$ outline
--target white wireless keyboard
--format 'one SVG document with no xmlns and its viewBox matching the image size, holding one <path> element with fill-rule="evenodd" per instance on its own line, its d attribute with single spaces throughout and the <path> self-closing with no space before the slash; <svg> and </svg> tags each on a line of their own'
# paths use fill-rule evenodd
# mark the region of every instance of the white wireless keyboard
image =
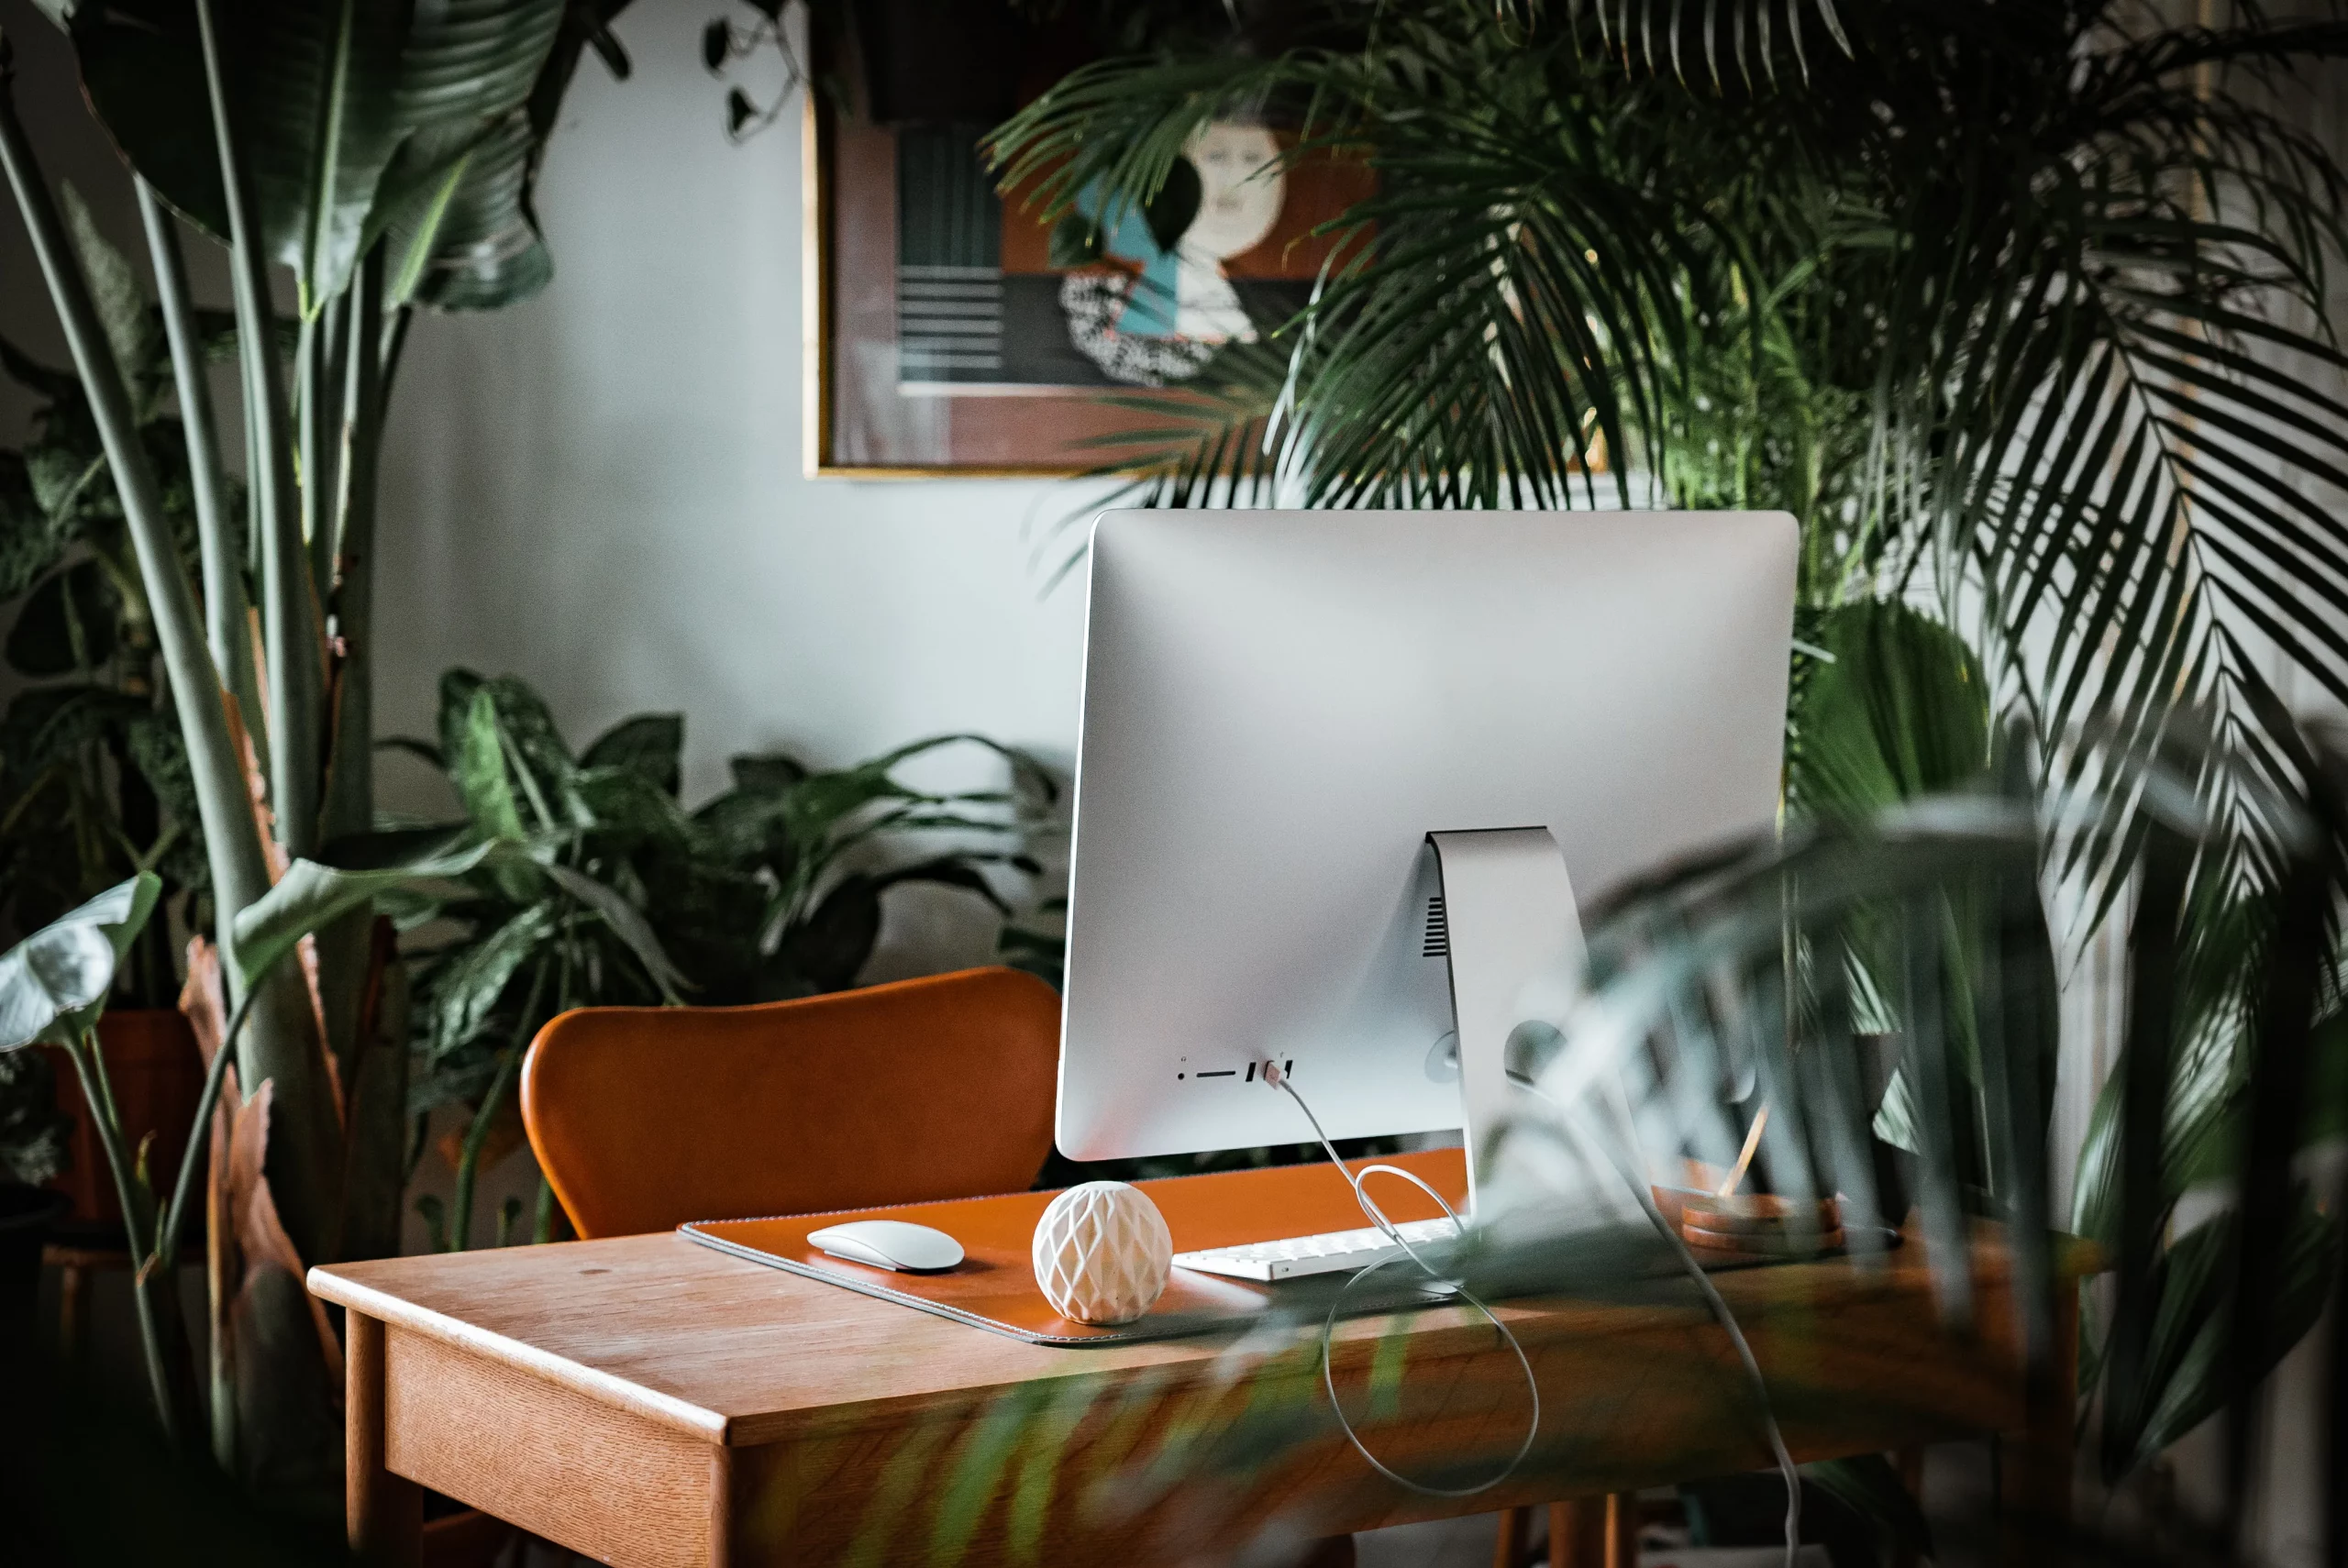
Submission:
<svg viewBox="0 0 2348 1568">
<path fill-rule="evenodd" d="M 1368 1228 L 1178 1253 L 1171 1258 L 1173 1266 L 1243 1279 L 1268 1281 L 1360 1268 L 1403 1253 L 1380 1230 Z M 1401 1222 L 1394 1229 L 1413 1246 L 1450 1240 L 1456 1232 L 1447 1218 Z"/>
</svg>

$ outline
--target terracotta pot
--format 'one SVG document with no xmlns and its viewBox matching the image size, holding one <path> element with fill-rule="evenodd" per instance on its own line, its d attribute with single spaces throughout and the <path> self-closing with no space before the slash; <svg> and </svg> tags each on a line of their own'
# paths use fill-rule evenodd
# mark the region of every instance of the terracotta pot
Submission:
<svg viewBox="0 0 2348 1568">
<path fill-rule="evenodd" d="M 134 1156 L 140 1142 L 151 1132 L 155 1138 L 148 1152 L 148 1170 L 161 1198 L 176 1177 L 203 1086 L 205 1066 L 187 1019 L 172 1009 L 108 1010 L 99 1021 L 100 1047 L 127 1144 Z M 72 1200 L 67 1223 L 112 1228 L 121 1223 L 120 1205 L 103 1146 L 85 1110 L 78 1075 L 62 1049 L 50 1047 L 60 1106 L 75 1120 L 70 1169 L 51 1185 Z"/>
<path fill-rule="evenodd" d="M 1841 1225 L 1839 1205 L 1833 1198 L 1801 1201 L 1774 1195 L 1740 1193 L 1735 1195 L 1691 1194 L 1683 1198 L 1681 1218 L 1684 1225 L 1720 1233 L 1733 1234 L 1778 1235 L 1838 1230 Z"/>
</svg>

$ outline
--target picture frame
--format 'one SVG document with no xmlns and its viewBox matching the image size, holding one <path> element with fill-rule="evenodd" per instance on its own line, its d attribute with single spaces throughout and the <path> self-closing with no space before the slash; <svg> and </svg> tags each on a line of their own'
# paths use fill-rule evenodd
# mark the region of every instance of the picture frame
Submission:
<svg viewBox="0 0 2348 1568">
<path fill-rule="evenodd" d="M 803 143 L 803 451 L 810 478 L 877 479 L 1072 477 L 1103 470 L 1135 451 L 1116 438 L 1150 424 L 1146 406 L 1205 361 L 1208 334 L 1246 332 L 1300 308 L 1335 241 L 1314 231 L 1372 189 L 1368 167 L 1331 159 L 1268 172 L 1268 154 L 1284 145 L 1278 132 L 1256 126 L 1213 127 L 1196 148 L 1202 194 L 1180 249 L 1157 250 L 1143 213 L 1092 213 L 1098 259 L 1077 267 L 1054 266 L 1056 237 L 1018 193 L 998 194 L 978 147 L 995 119 L 912 120 L 901 103 L 873 113 L 874 90 L 852 35 L 820 29 L 810 40 L 816 90 L 805 94 Z M 1027 102 L 1082 57 L 989 59 L 977 50 L 970 69 L 998 72 L 1000 103 Z"/>
</svg>

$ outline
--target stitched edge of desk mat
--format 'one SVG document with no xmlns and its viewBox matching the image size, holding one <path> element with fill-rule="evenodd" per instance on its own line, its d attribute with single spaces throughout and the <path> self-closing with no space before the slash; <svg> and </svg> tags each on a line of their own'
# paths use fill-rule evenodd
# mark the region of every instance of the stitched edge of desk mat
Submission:
<svg viewBox="0 0 2348 1568">
<path fill-rule="evenodd" d="M 693 1221 L 679 1228 L 689 1239 L 733 1255 L 1034 1343 L 1069 1348 L 1132 1343 L 1206 1333 L 1245 1320 L 1276 1299 L 1269 1290 L 1255 1284 L 1178 1269 L 1151 1313 L 1131 1324 L 1102 1328 L 1069 1321 L 1047 1304 L 1034 1281 L 1031 1258 L 1033 1229 L 1058 1191 L 1036 1192 L 751 1220 Z M 1152 1198 L 1168 1221 L 1176 1252 L 1358 1228 L 1363 1222 L 1350 1187 L 1324 1161 L 1303 1165 L 1154 1179 L 1135 1184 Z M 898 1274 L 836 1259 L 805 1241 L 811 1231 L 859 1218 L 889 1218 L 927 1224 L 952 1235 L 965 1249 L 965 1263 L 953 1270 L 931 1275 Z M 1425 1178 L 1455 1204 L 1465 1199 L 1466 1174 L 1463 1152 L 1454 1148 L 1383 1157 Z M 1439 1217 L 1437 1205 L 1401 1182 L 1388 1182 L 1395 1192 L 1379 1199 L 1397 1220 Z"/>
<path fill-rule="evenodd" d="M 1269 1286 L 1178 1269 L 1152 1312 L 1132 1324 L 1103 1328 L 1069 1321 L 1050 1308 L 1033 1281 L 1030 1244 L 1034 1229 L 1056 1190 L 930 1203 L 892 1205 L 805 1215 L 690 1222 L 678 1228 L 688 1239 L 721 1253 L 1032 1343 L 1064 1348 L 1124 1344 L 1205 1334 L 1246 1319 L 1279 1298 Z M 1177 1252 L 1357 1228 L 1361 1220 L 1350 1189 L 1324 1162 L 1139 1182 L 1167 1217 Z M 965 1264 L 936 1275 L 899 1274 L 836 1259 L 805 1241 L 813 1230 L 861 1218 L 891 1218 L 931 1225 L 954 1236 L 966 1251 Z M 1465 1200 L 1465 1168 L 1460 1151 L 1453 1149 L 1385 1157 L 1429 1180 L 1456 1203 Z M 1397 1220 L 1437 1217 L 1435 1204 L 1399 1182 L 1380 1202 Z M 1839 1249 L 1786 1259 L 1698 1255 L 1708 1272 L 1722 1272 L 1840 1255 Z M 1393 1302 L 1365 1297 L 1360 1312 L 1391 1310 Z M 1879 1245 L 1897 1247 L 1897 1231 L 1875 1231 Z"/>
</svg>

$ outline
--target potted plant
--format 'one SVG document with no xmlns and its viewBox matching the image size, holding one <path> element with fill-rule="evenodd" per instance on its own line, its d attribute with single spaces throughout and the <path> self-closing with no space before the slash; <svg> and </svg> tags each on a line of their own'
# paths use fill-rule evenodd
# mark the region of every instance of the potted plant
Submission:
<svg viewBox="0 0 2348 1568">
<path fill-rule="evenodd" d="M 1308 305 L 1256 344 L 1232 343 L 1154 414 L 1157 437 L 1124 469 L 1146 504 L 1783 507 L 1802 524 L 1802 631 L 1788 740 L 1789 807 L 1833 824 L 1977 768 L 1986 715 L 2026 713 L 2036 739 L 2009 757 L 2066 828 L 2044 860 L 2095 920 L 2159 890 L 2139 933 L 2187 909 L 2194 940 L 2143 945 L 2193 1045 L 2110 1078 L 2082 1154 L 2075 1227 L 2140 1249 L 2121 1264 L 2142 1288 L 2086 1337 L 2132 1390 L 2099 1411 L 2107 1474 L 2141 1464 L 2207 1413 L 2232 1253 L 2254 1225 L 2294 1266 L 2274 1295 L 2276 1344 L 2296 1340 L 2322 1301 L 2324 1218 L 2303 1204 L 2172 1228 L 2180 1196 L 2242 1169 L 2262 957 L 2305 830 L 2273 801 L 2303 793 L 2325 759 L 2301 729 L 2288 693 L 2348 694 L 2348 649 L 2335 626 L 2348 528 L 2324 495 L 2348 467 L 2335 298 L 2348 171 L 2291 107 L 2308 80 L 2348 53 L 2348 23 L 2236 7 L 2204 26 L 2111 0 L 2070 6 L 1815 3 L 1525 7 L 1385 0 L 1363 7 L 1310 4 L 1280 48 L 1231 39 L 1102 61 L 1067 76 L 994 135 L 1002 177 L 1057 219 L 1095 190 L 1143 206 L 1169 188 L 1190 134 L 1222 116 L 1267 116 L 1296 136 L 1282 156 L 1342 147 L 1376 169 L 1379 190 L 1326 226 L 1340 250 Z M 2146 837 L 2187 801 L 2209 826 L 2189 862 L 2147 888 Z M 2169 1125 L 2175 1152 L 2137 1161 L 2133 1220 L 2121 1224 L 2121 1124 Z M 2161 797 L 2132 783 L 2196 732 L 2201 745 Z M 2287 1130 L 2258 1152 L 2287 1165 L 2299 1141 Z M 1890 1123 L 1914 1114 L 1904 1081 L 1886 1099 Z M 1896 1010 L 1868 1006 L 1854 1027 L 1893 1028 Z M 1988 1152 L 1959 1142 L 1960 1170 Z"/>
<path fill-rule="evenodd" d="M 161 874 L 163 903 L 191 927 L 202 924 L 208 876 L 184 750 L 162 696 L 151 615 L 129 544 L 124 515 L 78 379 L 0 339 L 0 370 L 38 399 L 33 438 L 23 449 L 0 451 L 0 616 L 9 626 L 0 657 L 22 685 L 0 718 L 0 929 L 34 930 L 145 867 Z M 176 1001 L 180 986 L 168 919 L 151 920 L 118 973 L 99 1035 L 122 1120 L 135 1143 L 152 1135 L 151 1159 L 176 1163 L 200 1087 L 204 1066 Z M 138 289 L 127 261 L 98 232 L 78 193 L 67 189 L 64 209 L 76 252 L 99 288 L 120 304 L 115 352 L 135 391 L 138 436 L 167 476 L 163 502 L 184 545 L 194 539 L 181 424 L 167 403 L 171 371 L 160 314 Z M 73 1132 L 59 1184 L 72 1200 L 70 1220 L 88 1242 L 117 1239 L 123 1217 L 75 1077 L 58 1055 L 49 1074 Z M 201 318 L 209 358 L 234 353 L 234 326 L 215 312 Z"/>
<path fill-rule="evenodd" d="M 454 1204 L 419 1199 L 435 1248 L 471 1245 L 474 1180 L 523 1142 L 514 1088 L 524 1051 L 548 1019 L 579 1005 L 678 1002 L 728 1006 L 849 987 L 875 949 L 886 894 L 915 882 L 953 888 L 1011 913 L 994 874 L 1033 875 L 1024 842 L 1036 815 L 1057 800 L 1056 781 L 1031 757 L 973 736 L 934 736 L 841 770 L 816 770 L 780 752 L 734 757 L 731 787 L 692 810 L 681 802 L 682 715 L 648 712 L 622 721 L 574 755 L 539 695 L 519 678 L 452 669 L 443 677 L 437 736 L 391 742 L 444 772 L 463 820 L 345 839 L 327 847 L 327 860 L 375 878 L 377 902 L 416 935 L 408 947 L 414 975 L 411 1162 L 424 1153 L 423 1119 L 439 1106 L 460 1107 L 462 1124 L 440 1142 L 457 1179 Z M 991 747 L 1008 763 L 1009 789 L 937 792 L 910 786 L 900 773 L 914 759 L 955 745 Z M 449 871 L 449 845 L 532 845 Z M 556 1220 L 551 1193 L 541 1181 L 530 1235 L 548 1240 Z M 518 1198 L 499 1217 L 497 1242 L 512 1238 L 521 1217 Z M 890 850 L 924 835 L 930 841 L 911 857 Z"/>
</svg>

